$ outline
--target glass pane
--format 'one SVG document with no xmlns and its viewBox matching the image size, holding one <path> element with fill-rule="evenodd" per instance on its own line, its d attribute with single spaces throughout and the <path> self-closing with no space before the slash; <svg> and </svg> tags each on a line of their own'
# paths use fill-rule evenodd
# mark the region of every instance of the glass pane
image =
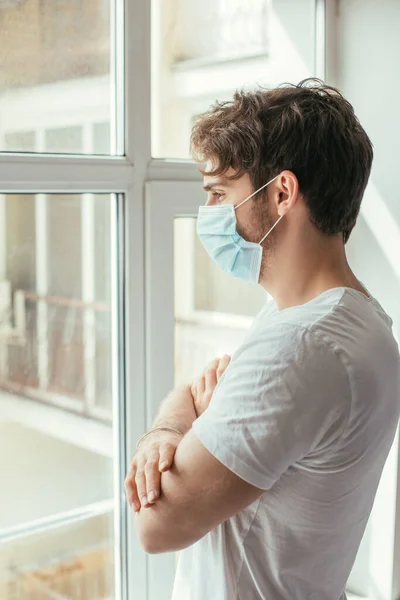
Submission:
<svg viewBox="0 0 400 600">
<path fill-rule="evenodd" d="M 52 153 L 62 152 L 71 153 L 81 153 L 83 146 L 83 128 L 80 126 L 74 126 L 70 127 L 62 127 L 50 128 L 45 131 L 45 151 Z"/>
<path fill-rule="evenodd" d="M 152 111 L 152 152 L 155 157 L 188 158 L 190 129 L 195 116 L 208 109 L 213 102 L 231 99 L 236 88 L 252 88 L 259 84 L 266 87 L 273 87 L 284 82 L 296 83 L 305 78 L 313 75 L 314 63 L 314 0 L 253 0 L 249 3 L 238 0 L 153 0 Z"/>
<path fill-rule="evenodd" d="M 110 80 L 110 10 L 112 0 L 31 0 L 27 1 L 9 0 L 0 4 L 0 151 L 102 154 L 109 154 L 111 150 L 111 141 L 108 133 L 95 131 L 99 123 L 109 128 L 110 122 L 115 117 L 111 113 L 111 98 L 115 82 Z"/>
<path fill-rule="evenodd" d="M 106 194 L 60 195 L 4 195 L 0 196 L 0 351 L 0 454 L 10 458 L 0 468 L 2 484 L 0 522 L 0 597 L 7 600 L 57 598 L 68 600 L 114 599 L 113 572 L 113 456 L 112 389 L 113 364 L 111 320 L 112 315 L 111 288 L 114 269 L 111 263 L 113 232 L 110 225 L 115 207 L 115 196 Z M 71 524 L 58 531 L 52 528 L 67 521 Z M 73 522 L 81 510 L 85 515 L 79 523 Z"/>
<path fill-rule="evenodd" d="M 5 149 L 10 151 L 21 152 L 34 152 L 36 144 L 36 138 L 35 131 L 17 131 L 17 132 L 4 133 L 4 139 Z"/>
<path fill-rule="evenodd" d="M 47 599 L 68 600 L 107 600 L 114 598 L 113 565 L 113 548 L 109 538 L 112 516 L 112 507 L 104 503 L 93 517 L 52 530 L 27 536 L 2 543 L 0 549 L 0 597 L 5 600 L 43 600 Z"/>
</svg>

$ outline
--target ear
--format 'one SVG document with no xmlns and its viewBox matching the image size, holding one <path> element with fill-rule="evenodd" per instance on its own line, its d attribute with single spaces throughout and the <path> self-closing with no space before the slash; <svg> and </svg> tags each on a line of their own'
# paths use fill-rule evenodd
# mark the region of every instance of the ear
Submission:
<svg viewBox="0 0 400 600">
<path fill-rule="evenodd" d="M 281 172 L 278 178 L 273 183 L 274 202 L 275 202 L 277 212 L 279 216 L 286 214 L 294 205 L 297 201 L 299 194 L 299 187 L 298 180 L 295 174 L 288 170 L 286 170 Z"/>
</svg>

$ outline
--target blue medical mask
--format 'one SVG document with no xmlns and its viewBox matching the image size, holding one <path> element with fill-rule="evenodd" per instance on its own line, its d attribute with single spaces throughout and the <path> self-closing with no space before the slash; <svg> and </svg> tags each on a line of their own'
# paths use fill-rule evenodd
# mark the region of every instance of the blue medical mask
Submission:
<svg viewBox="0 0 400 600">
<path fill-rule="evenodd" d="M 204 247 L 211 259 L 227 273 L 248 282 L 259 283 L 263 249 L 261 245 L 284 215 L 279 218 L 258 244 L 244 240 L 237 231 L 236 210 L 260 191 L 277 179 L 278 175 L 253 193 L 236 206 L 229 204 L 225 205 L 203 206 L 199 207 L 197 226 L 197 233 Z"/>
</svg>

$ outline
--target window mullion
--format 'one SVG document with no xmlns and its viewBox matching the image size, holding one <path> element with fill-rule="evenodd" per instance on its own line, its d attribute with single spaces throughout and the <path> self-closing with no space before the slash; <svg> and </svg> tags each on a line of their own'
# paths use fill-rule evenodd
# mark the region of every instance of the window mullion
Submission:
<svg viewBox="0 0 400 600">
<path fill-rule="evenodd" d="M 125 280 L 126 286 L 124 291 L 125 309 L 125 327 L 126 351 L 125 360 L 126 382 L 126 458 L 129 462 L 134 454 L 136 441 L 143 432 L 146 425 L 145 358 L 144 260 L 145 234 L 143 192 L 148 173 L 148 165 L 151 158 L 151 76 L 150 59 L 151 37 L 151 2 L 147 0 L 125 0 L 125 22 L 124 26 L 125 50 L 125 152 L 129 161 L 135 165 L 133 185 L 125 195 L 124 213 L 125 231 Z M 141 548 L 134 531 L 132 516 L 128 506 L 125 513 L 127 517 L 127 589 L 123 590 L 123 600 L 134 598 L 148 600 L 149 588 L 148 558 Z"/>
<path fill-rule="evenodd" d="M 89 192 L 97 193 L 114 192 L 123 192 L 131 187 L 133 178 L 133 165 L 124 157 L 87 158 L 82 156 L 59 156 L 49 155 L 3 154 L 0 161 L 0 191 L 13 193 L 52 192 L 78 193 Z"/>
<path fill-rule="evenodd" d="M 314 51 L 314 75 L 324 80 L 326 76 L 326 0 L 315 0 L 315 18 L 314 41 L 315 46 Z"/>
</svg>

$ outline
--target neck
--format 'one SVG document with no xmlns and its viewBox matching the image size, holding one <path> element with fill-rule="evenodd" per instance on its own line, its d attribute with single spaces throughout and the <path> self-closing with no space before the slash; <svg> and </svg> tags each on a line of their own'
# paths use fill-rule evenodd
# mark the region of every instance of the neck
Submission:
<svg viewBox="0 0 400 600">
<path fill-rule="evenodd" d="M 266 249 L 267 259 L 267 264 L 263 265 L 260 281 L 265 290 L 271 294 L 275 301 L 279 310 L 306 303 L 327 290 L 336 287 L 350 287 L 368 295 L 350 268 L 347 261 L 342 236 L 327 237 L 318 234 L 314 236 L 307 236 L 297 245 L 293 239 L 290 247 L 276 248 L 268 262 L 268 249 Z"/>
</svg>

